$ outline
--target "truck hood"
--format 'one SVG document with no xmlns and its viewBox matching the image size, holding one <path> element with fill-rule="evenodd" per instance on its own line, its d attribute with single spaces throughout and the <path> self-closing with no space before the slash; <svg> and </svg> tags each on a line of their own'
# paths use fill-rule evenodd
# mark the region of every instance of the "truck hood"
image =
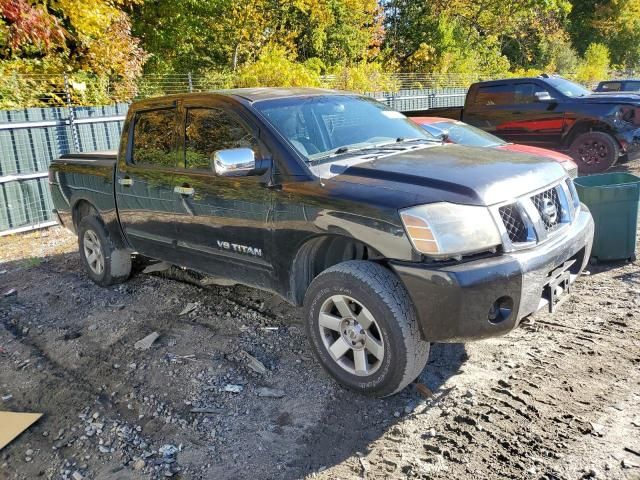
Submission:
<svg viewBox="0 0 640 480">
<path fill-rule="evenodd" d="M 566 173 L 560 164 L 548 158 L 503 150 L 453 145 L 439 145 L 369 159 L 365 158 L 334 161 L 323 169 L 329 182 L 347 182 L 373 187 L 372 192 L 379 188 L 391 189 L 406 193 L 406 205 L 439 201 L 476 205 L 491 205 L 516 198 L 560 180 Z"/>
<path fill-rule="evenodd" d="M 572 99 L 580 102 L 591 103 L 618 104 L 625 104 L 640 105 L 640 94 L 636 94 L 629 92 L 602 92 L 600 93 L 595 93 L 581 97 L 576 97 Z"/>
</svg>

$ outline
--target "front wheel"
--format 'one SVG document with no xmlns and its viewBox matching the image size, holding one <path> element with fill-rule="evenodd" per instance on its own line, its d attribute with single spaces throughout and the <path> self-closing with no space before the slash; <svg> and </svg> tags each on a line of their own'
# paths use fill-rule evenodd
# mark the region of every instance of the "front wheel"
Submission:
<svg viewBox="0 0 640 480">
<path fill-rule="evenodd" d="M 597 173 L 606 171 L 614 165 L 618 161 L 620 150 L 616 140 L 610 135 L 603 132 L 588 132 L 582 134 L 575 138 L 570 147 L 570 153 L 577 165 L 580 173 Z"/>
<path fill-rule="evenodd" d="M 348 261 L 329 268 L 314 279 L 305 295 L 305 321 L 307 333 L 315 353 L 323 367 L 339 382 L 350 389 L 372 396 L 383 397 L 397 393 L 416 378 L 423 370 L 428 358 L 430 344 L 422 339 L 413 305 L 406 290 L 400 281 L 392 272 L 380 265 L 364 261 Z"/>
</svg>

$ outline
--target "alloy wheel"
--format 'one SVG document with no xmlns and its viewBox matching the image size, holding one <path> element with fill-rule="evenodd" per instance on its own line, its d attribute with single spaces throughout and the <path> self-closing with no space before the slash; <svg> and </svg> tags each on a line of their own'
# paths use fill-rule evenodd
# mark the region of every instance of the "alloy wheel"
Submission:
<svg viewBox="0 0 640 480">
<path fill-rule="evenodd" d="M 381 366 L 385 353 L 385 343 L 379 325 L 369 310 L 356 300 L 346 295 L 333 295 L 324 302 L 320 309 L 318 323 L 323 344 L 332 359 L 342 368 L 352 374 L 359 376 L 369 376 L 376 372 Z"/>
<path fill-rule="evenodd" d="M 84 254 L 90 269 L 97 275 L 101 275 L 104 270 L 104 258 L 100 241 L 96 233 L 92 230 L 86 230 L 84 234 L 83 240 Z"/>
<path fill-rule="evenodd" d="M 586 140 L 578 147 L 577 151 L 581 161 L 586 164 L 591 165 L 598 164 L 602 161 L 606 160 L 609 154 L 609 151 L 607 146 L 597 140 Z"/>
</svg>

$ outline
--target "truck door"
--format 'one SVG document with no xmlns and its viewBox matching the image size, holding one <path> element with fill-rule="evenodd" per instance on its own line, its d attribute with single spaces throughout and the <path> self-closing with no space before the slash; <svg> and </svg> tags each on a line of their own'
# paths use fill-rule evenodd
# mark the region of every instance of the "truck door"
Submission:
<svg viewBox="0 0 640 480">
<path fill-rule="evenodd" d="M 471 107 L 465 110 L 465 121 L 473 125 L 481 128 L 509 142 L 544 147 L 557 148 L 560 143 L 563 127 L 564 115 L 558 107 L 560 100 L 553 97 L 556 93 L 549 90 L 544 84 L 533 81 L 525 81 L 498 85 L 480 86 Z"/>
<path fill-rule="evenodd" d="M 174 177 L 179 160 L 177 147 L 178 119 L 177 109 L 174 103 L 158 104 L 149 109 L 137 111 L 128 126 L 125 139 L 126 147 L 121 148 L 117 167 L 115 187 L 116 199 L 120 221 L 127 239 L 134 249 L 148 256 L 171 261 L 175 250 L 176 231 L 175 218 L 179 211 L 180 194 L 174 192 L 175 181 Z"/>
<path fill-rule="evenodd" d="M 218 151 L 241 148 L 251 148 L 258 162 L 270 155 L 261 143 L 257 129 L 226 100 L 209 97 L 191 98 L 185 99 L 183 116 L 184 120 L 183 134 L 185 167 L 175 178 L 176 186 L 183 188 L 180 214 L 177 220 L 177 249 L 181 265 L 248 284 L 267 287 L 273 283 L 270 217 L 272 204 L 272 192 L 266 187 L 265 174 L 250 174 L 242 176 L 221 176 L 216 174 L 213 165 L 214 156 Z"/>
</svg>

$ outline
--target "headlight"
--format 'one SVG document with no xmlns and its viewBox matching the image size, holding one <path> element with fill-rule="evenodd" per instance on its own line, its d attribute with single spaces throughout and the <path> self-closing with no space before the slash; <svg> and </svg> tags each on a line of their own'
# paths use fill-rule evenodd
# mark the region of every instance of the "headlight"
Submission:
<svg viewBox="0 0 640 480">
<path fill-rule="evenodd" d="M 578 167 L 576 163 L 572 160 L 568 160 L 561 163 L 561 164 L 569 176 L 570 178 L 575 179 L 578 175 Z"/>
<path fill-rule="evenodd" d="M 445 258 L 458 257 L 462 255 L 490 250 L 501 244 L 501 238 L 497 227 L 487 207 L 460 205 L 443 202 L 407 208 L 399 211 L 406 231 L 415 249 L 419 252 L 426 255 L 439 258 Z"/>
</svg>

